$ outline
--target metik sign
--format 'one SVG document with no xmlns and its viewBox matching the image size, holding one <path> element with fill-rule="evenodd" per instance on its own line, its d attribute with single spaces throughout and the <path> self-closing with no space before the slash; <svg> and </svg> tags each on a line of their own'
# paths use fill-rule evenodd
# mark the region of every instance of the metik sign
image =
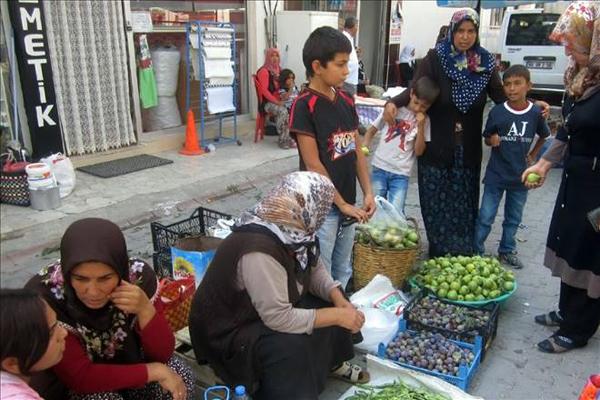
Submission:
<svg viewBox="0 0 600 400">
<path fill-rule="evenodd" d="M 63 152 L 63 145 L 57 110 L 52 72 L 48 49 L 42 5 L 40 0 L 14 0 L 9 2 L 11 19 L 15 40 L 15 51 L 18 62 L 23 94 L 33 150 L 33 155 L 36 159 L 57 152 Z"/>
</svg>

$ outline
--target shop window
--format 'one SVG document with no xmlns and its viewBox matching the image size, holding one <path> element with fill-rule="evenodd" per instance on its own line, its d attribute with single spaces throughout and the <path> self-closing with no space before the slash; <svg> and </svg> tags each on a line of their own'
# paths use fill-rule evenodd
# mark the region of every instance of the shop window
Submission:
<svg viewBox="0 0 600 400">
<path fill-rule="evenodd" d="M 146 35 L 150 49 L 165 46 L 173 46 L 181 51 L 180 74 L 185 70 L 185 22 L 195 20 L 221 22 L 229 22 L 235 25 L 236 55 L 235 53 L 236 76 L 238 84 L 236 103 L 239 114 L 248 113 L 247 51 L 246 1 L 240 0 L 202 1 L 204 0 L 188 1 L 166 0 L 130 0 L 130 8 L 132 12 L 139 11 L 151 12 L 153 31 Z M 179 80 L 177 97 L 183 124 L 185 123 L 185 111 L 180 109 L 185 108 L 185 93 L 183 87 L 185 87 L 185 80 L 181 74 Z M 191 88 L 191 105 L 196 113 L 199 109 L 199 97 L 198 88 Z M 134 33 L 134 39 L 137 44 L 138 33 Z M 196 119 L 200 116 L 196 114 Z"/>
</svg>

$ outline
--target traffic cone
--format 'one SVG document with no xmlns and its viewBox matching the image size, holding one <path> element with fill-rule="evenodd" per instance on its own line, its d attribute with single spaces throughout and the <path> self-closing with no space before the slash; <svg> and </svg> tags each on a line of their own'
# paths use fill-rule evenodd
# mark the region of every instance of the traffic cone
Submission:
<svg viewBox="0 0 600 400">
<path fill-rule="evenodd" d="M 180 154 L 187 155 L 200 155 L 204 154 L 204 152 L 199 145 L 198 142 L 193 111 L 190 109 L 187 114 L 186 137 L 184 147 L 179 152 Z"/>
</svg>

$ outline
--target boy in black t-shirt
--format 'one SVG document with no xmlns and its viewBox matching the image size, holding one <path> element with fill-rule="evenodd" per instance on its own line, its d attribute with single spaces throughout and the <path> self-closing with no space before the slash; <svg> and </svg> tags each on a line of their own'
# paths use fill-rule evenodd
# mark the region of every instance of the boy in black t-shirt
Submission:
<svg viewBox="0 0 600 400">
<path fill-rule="evenodd" d="M 300 169 L 318 172 L 330 178 L 334 184 L 336 189 L 333 206 L 324 223 L 318 232 L 321 254 L 321 259 L 332 275 L 345 288 L 352 274 L 351 257 L 355 228 L 353 221 L 366 222 L 376 210 L 368 172 L 367 161 L 361 151 L 355 151 L 361 147 L 360 138 L 358 134 L 358 119 L 352 97 L 338 88 L 342 85 L 349 73 L 348 65 L 349 55 L 352 50 L 351 45 L 342 33 L 330 27 L 321 27 L 312 32 L 303 47 L 303 60 L 310 83 L 308 87 L 294 102 L 290 114 L 290 132 L 297 140 L 300 157 Z M 357 177 L 364 195 L 363 208 L 356 207 L 356 181 Z"/>
</svg>

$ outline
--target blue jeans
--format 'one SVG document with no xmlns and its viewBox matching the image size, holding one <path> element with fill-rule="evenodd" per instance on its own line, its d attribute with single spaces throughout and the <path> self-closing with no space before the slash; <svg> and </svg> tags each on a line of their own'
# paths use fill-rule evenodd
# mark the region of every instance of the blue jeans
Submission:
<svg viewBox="0 0 600 400">
<path fill-rule="evenodd" d="M 392 173 L 376 167 L 372 166 L 371 180 L 373 193 L 383 197 L 393 204 L 397 211 L 404 215 L 404 207 L 407 194 L 409 178 L 408 176 Z"/>
<path fill-rule="evenodd" d="M 516 253 L 516 242 L 515 237 L 519 224 L 521 223 L 523 211 L 527 197 L 527 190 L 507 190 L 499 188 L 495 186 L 486 184 L 484 187 L 484 193 L 481 201 L 481 205 L 476 224 L 475 235 L 475 250 L 480 254 L 485 253 L 485 249 L 484 244 L 490 232 L 498 210 L 499 204 L 505 191 L 506 192 L 502 238 L 498 250 L 499 254 Z"/>
<path fill-rule="evenodd" d="M 343 227 L 341 225 L 344 216 L 335 205 L 334 205 L 317 233 L 319 239 L 320 249 L 320 259 L 335 280 L 340 281 L 344 290 L 352 274 L 352 269 L 351 258 L 356 224 Z"/>
</svg>

